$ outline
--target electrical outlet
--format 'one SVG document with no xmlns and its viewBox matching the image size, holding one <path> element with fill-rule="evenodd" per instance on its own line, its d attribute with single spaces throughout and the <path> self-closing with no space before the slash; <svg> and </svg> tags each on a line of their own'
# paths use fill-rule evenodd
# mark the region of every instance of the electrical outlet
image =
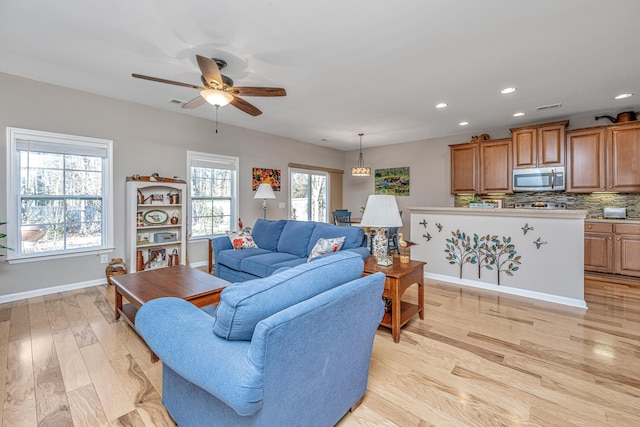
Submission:
<svg viewBox="0 0 640 427">
<path fill-rule="evenodd" d="M 101 254 L 100 256 L 100 260 L 101 264 L 105 264 L 108 263 L 108 254 Z"/>
</svg>

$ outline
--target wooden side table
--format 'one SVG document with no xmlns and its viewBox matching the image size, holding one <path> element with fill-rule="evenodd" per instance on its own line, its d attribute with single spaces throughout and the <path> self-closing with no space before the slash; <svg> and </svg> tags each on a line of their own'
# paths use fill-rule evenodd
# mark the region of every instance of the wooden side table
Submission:
<svg viewBox="0 0 640 427">
<path fill-rule="evenodd" d="M 378 265 L 373 258 L 368 258 L 365 262 L 363 275 L 373 274 L 377 272 L 385 273 L 386 277 L 383 295 L 392 300 L 391 312 L 384 315 L 380 325 L 391 328 L 394 342 L 399 342 L 400 338 L 400 330 L 415 314 L 419 314 L 419 319 L 424 319 L 424 268 L 425 262 L 411 260 L 409 263 L 400 263 L 398 258 L 393 258 L 393 264 L 389 266 Z M 407 289 L 414 284 L 418 284 L 418 305 L 401 301 L 402 296 Z"/>
</svg>

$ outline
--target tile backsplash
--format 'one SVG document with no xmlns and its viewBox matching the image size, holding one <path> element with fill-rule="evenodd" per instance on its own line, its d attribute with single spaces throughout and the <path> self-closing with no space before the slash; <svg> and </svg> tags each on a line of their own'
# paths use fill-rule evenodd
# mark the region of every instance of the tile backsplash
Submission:
<svg viewBox="0 0 640 427">
<path fill-rule="evenodd" d="M 566 203 L 568 209 L 588 210 L 587 218 L 591 218 L 602 217 L 604 207 L 627 207 L 627 218 L 634 219 L 640 219 L 640 193 L 606 193 L 574 194 L 562 192 L 520 192 L 518 193 L 495 196 L 482 196 L 486 198 L 496 199 L 499 198 L 503 199 L 503 206 L 506 208 L 513 207 L 515 203 L 527 203 L 541 201 L 547 202 Z M 455 207 L 468 207 L 472 195 L 455 195 Z"/>
</svg>

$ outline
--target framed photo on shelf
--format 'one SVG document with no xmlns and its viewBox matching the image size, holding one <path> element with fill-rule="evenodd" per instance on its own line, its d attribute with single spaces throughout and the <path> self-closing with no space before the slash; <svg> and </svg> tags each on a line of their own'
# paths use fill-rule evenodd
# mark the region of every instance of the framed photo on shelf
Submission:
<svg viewBox="0 0 640 427">
<path fill-rule="evenodd" d="M 137 234 L 137 244 L 149 244 L 150 242 L 150 233 L 146 232 L 141 232 Z"/>
<path fill-rule="evenodd" d="M 151 269 L 163 267 L 167 266 L 166 248 L 154 248 L 147 251 L 149 255 L 148 260 L 150 260 L 148 268 Z"/>
</svg>

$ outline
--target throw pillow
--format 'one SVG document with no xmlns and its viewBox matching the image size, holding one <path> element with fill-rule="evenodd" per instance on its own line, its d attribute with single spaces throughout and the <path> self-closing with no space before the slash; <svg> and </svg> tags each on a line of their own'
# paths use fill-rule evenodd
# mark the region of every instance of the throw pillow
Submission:
<svg viewBox="0 0 640 427">
<path fill-rule="evenodd" d="M 335 238 L 331 238 L 327 239 L 323 238 L 318 239 L 309 256 L 307 262 L 311 261 L 314 258 L 325 254 L 339 251 L 342 247 L 345 241 L 345 237 L 339 237 Z"/>
<path fill-rule="evenodd" d="M 229 231 L 226 232 L 229 238 L 234 250 L 246 249 L 259 247 L 255 243 L 251 235 L 251 228 L 245 228 L 237 232 Z"/>
</svg>

